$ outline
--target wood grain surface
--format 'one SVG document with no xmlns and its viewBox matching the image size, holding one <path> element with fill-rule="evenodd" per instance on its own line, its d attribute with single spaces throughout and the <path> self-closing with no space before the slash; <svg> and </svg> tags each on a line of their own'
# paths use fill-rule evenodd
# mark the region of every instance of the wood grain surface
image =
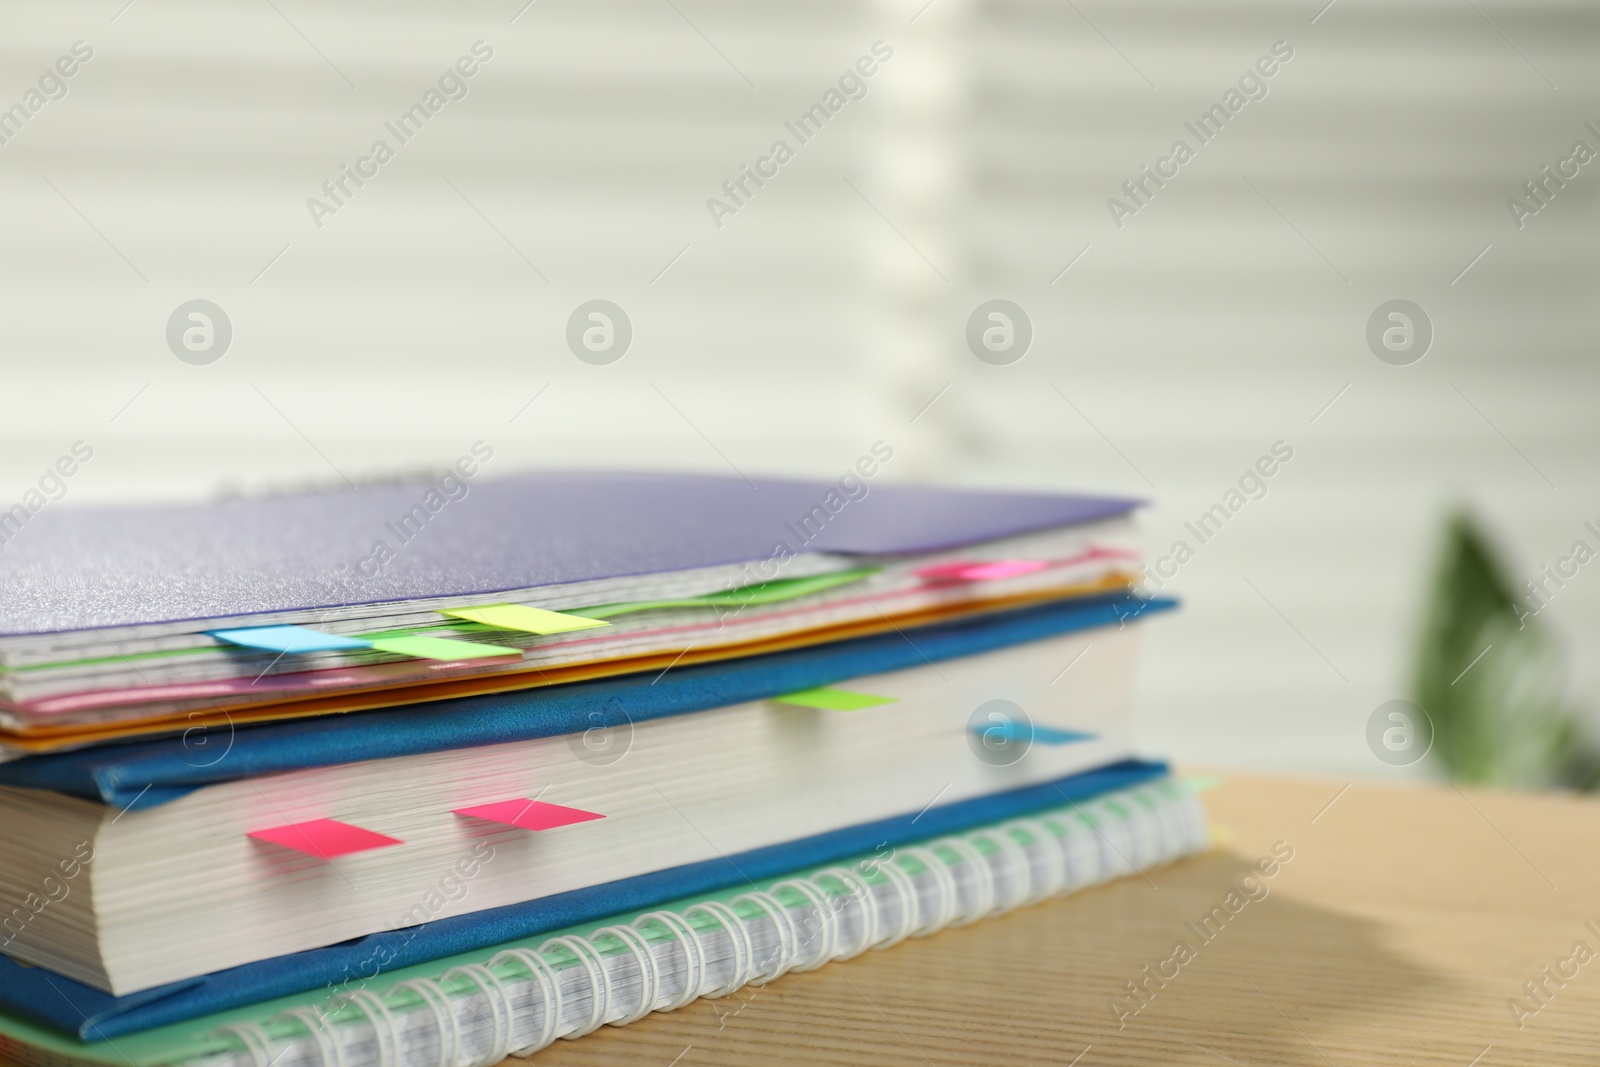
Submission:
<svg viewBox="0 0 1600 1067">
<path fill-rule="evenodd" d="M 765 1063 L 854 1064 L 1270 1064 L 1279 1065 L 1418 1064 L 1487 1067 L 1600 1063 L 1600 957 L 1582 965 L 1572 958 L 1576 942 L 1600 950 L 1600 802 L 1564 797 L 1224 775 L 1222 785 L 1204 795 L 1222 844 L 1206 855 L 1139 877 L 829 966 L 551 1047 L 533 1057 L 539 1065 L 620 1064 L 654 1067 Z M 1280 841 L 1294 857 L 1229 901 L 1244 875 Z M 1202 938 L 1194 925 L 1220 905 L 1229 919 L 1213 919 Z M 1123 983 L 1144 981 L 1145 1002 L 1129 997 Z M 1193 956 L 1174 965 L 1174 945 L 1181 940 Z M 1550 991 L 1535 1001 L 1523 986 L 1531 980 Z M 1146 964 L 1176 977 L 1146 981 Z M 1551 980 L 1545 966 L 1577 976 Z"/>
</svg>

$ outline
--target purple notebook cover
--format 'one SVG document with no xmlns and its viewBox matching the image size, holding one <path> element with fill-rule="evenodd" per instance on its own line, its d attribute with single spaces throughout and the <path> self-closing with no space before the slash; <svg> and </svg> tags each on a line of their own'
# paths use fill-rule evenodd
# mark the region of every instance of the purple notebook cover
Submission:
<svg viewBox="0 0 1600 1067">
<path fill-rule="evenodd" d="M 860 479 L 838 483 L 654 473 L 538 472 L 494 479 L 458 478 L 446 483 L 198 504 L 131 507 L 43 508 L 0 539 L 0 637 L 487 593 L 578 581 L 774 560 L 802 551 L 893 555 L 945 550 L 990 539 L 1097 520 L 1129 512 L 1139 500 L 879 484 Z M 777 577 L 772 568 L 751 567 L 752 582 Z"/>
</svg>

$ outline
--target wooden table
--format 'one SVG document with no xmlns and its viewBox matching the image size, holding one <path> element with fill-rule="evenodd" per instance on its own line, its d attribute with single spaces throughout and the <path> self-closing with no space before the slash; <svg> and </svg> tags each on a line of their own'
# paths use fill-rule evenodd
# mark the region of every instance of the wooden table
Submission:
<svg viewBox="0 0 1600 1067">
<path fill-rule="evenodd" d="M 1600 800 L 1227 775 L 1205 798 L 1222 843 L 1210 854 L 1106 887 L 780 980 L 769 986 L 558 1044 L 536 1055 L 537 1064 L 617 1064 L 684 1067 L 707 1064 L 1219 1064 L 1430 1064 L 1482 1067 L 1600 1063 L 1600 955 L 1583 966 L 1572 959 L 1575 942 L 1600 954 Z M 1225 899 L 1246 871 L 1282 840 L 1294 853 L 1272 878 L 1247 884 L 1252 894 L 1207 942 L 1190 927 Z M 1551 994 L 1542 1005 L 1528 996 L 1525 981 L 1543 982 Z M 1145 1006 L 1125 993 L 1129 981 L 1145 981 Z M 1578 972 L 1560 987 L 1544 966 Z M 1194 952 L 1188 962 L 1171 963 L 1180 939 Z M 1177 977 L 1145 980 L 1146 964 Z M 1112 1002 L 1120 994 L 1125 1004 L 1120 1026 Z M 1515 997 L 1525 1006 L 1520 1018 L 1507 1004 Z"/>
</svg>

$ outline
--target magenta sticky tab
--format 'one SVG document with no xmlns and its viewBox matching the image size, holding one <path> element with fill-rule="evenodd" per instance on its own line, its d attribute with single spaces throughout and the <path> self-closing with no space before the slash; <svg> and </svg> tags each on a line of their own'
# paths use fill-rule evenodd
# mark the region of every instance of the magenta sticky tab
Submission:
<svg viewBox="0 0 1600 1067">
<path fill-rule="evenodd" d="M 399 840 L 360 827 L 330 819 L 318 819 L 252 832 L 249 837 L 325 860 L 330 860 L 343 855 L 402 844 Z"/>
<path fill-rule="evenodd" d="M 953 581 L 961 578 L 962 572 L 979 565 L 969 561 L 960 560 L 939 564 L 931 564 L 915 569 L 912 573 L 916 576 L 930 581 L 947 580 Z"/>
<path fill-rule="evenodd" d="M 1050 565 L 1045 562 L 1034 560 L 1002 560 L 982 563 L 966 561 L 959 561 L 922 567 L 912 572 L 917 576 L 929 581 L 975 582 L 1000 580 L 1043 571 Z"/>
<path fill-rule="evenodd" d="M 515 799 L 457 809 L 453 812 L 458 815 L 482 819 L 527 830 L 538 831 L 604 818 L 602 814 L 529 799 Z"/>
<path fill-rule="evenodd" d="M 986 581 L 999 580 L 1038 572 L 1047 568 L 1047 564 L 1041 561 L 1027 560 L 1004 560 L 967 567 L 959 572 L 959 577 L 971 581 Z"/>
</svg>

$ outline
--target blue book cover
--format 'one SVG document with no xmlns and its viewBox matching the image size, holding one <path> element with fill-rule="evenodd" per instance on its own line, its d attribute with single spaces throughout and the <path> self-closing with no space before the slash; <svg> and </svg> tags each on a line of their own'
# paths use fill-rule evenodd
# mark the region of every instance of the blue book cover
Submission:
<svg viewBox="0 0 1600 1067">
<path fill-rule="evenodd" d="M 979 797 L 767 847 L 525 902 L 364 936 L 346 942 L 257 962 L 119 997 L 0 955 L 0 1008 L 92 1042 L 325 986 L 332 994 L 341 983 L 628 912 L 865 853 L 1028 814 L 1153 779 L 1167 773 L 1164 764 L 1132 760 L 1009 792 Z"/>
<path fill-rule="evenodd" d="M 0 764 L 0 785 L 52 790 L 122 808 L 141 809 L 161 804 L 208 784 L 313 767 L 533 739 L 633 723 L 773 697 L 866 676 L 984 652 L 1075 631 L 1128 622 L 1173 607 L 1175 601 L 1116 594 L 1067 601 L 753 657 L 551 687 L 409 705 L 377 711 L 250 726 L 210 728 L 199 738 L 193 732 L 150 740 L 30 757 Z"/>
</svg>

